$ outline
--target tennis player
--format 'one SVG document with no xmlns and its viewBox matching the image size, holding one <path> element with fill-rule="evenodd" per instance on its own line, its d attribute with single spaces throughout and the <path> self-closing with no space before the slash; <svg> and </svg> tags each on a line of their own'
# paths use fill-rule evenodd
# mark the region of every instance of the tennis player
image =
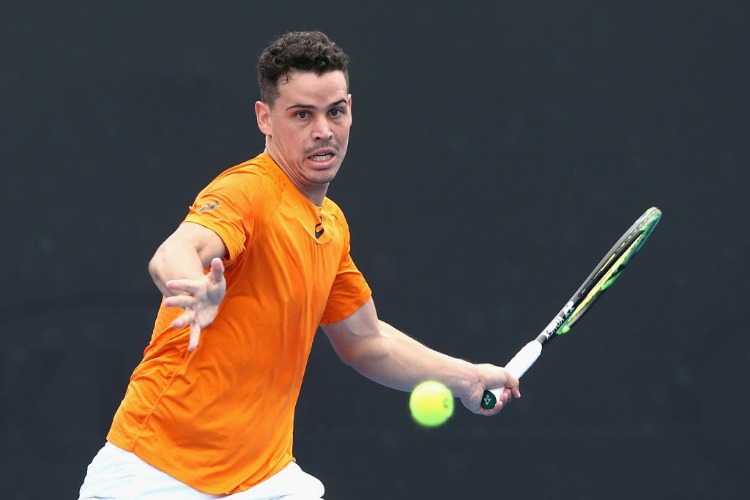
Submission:
<svg viewBox="0 0 750 500">
<path fill-rule="evenodd" d="M 432 350 L 378 319 L 369 286 L 350 256 L 350 232 L 343 212 L 326 194 L 346 155 L 352 116 L 346 54 L 322 32 L 291 32 L 270 44 L 261 54 L 258 66 L 261 100 L 254 104 L 258 127 L 265 137 L 265 150 L 256 157 L 223 172 L 198 194 L 182 224 L 159 246 L 148 267 L 163 298 L 144 357 L 134 371 L 105 443 L 88 468 L 79 498 L 186 500 L 232 497 L 240 500 L 263 499 L 318 499 L 324 494 L 323 484 L 297 466 L 292 449 L 294 413 L 314 335 L 321 325 L 341 360 L 374 381 L 406 392 L 427 378 L 444 382 L 471 412 L 496 415 L 513 397 L 519 397 L 518 380 L 500 366 L 470 363 Z M 483 410 L 479 404 L 485 389 L 507 387 L 495 409 Z"/>
</svg>

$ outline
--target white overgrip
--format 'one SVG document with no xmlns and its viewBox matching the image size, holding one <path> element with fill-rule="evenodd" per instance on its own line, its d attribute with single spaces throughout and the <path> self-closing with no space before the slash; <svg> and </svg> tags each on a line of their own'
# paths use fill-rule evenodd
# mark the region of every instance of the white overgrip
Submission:
<svg viewBox="0 0 750 500">
<path fill-rule="evenodd" d="M 505 368 L 512 374 L 518 378 L 522 377 L 538 358 L 542 351 L 542 345 L 538 340 L 533 340 L 528 343 L 506 364 Z"/>
<path fill-rule="evenodd" d="M 518 378 L 524 375 L 526 371 L 530 368 L 540 355 L 542 351 L 542 345 L 538 340 L 533 340 L 528 343 L 507 363 L 505 367 L 510 373 Z M 505 388 L 504 387 L 490 390 L 497 400 L 499 400 L 500 395 L 504 392 Z"/>
</svg>

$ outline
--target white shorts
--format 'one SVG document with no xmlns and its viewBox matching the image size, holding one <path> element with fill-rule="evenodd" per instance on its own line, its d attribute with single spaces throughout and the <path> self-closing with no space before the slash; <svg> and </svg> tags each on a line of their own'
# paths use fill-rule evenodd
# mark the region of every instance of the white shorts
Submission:
<svg viewBox="0 0 750 500">
<path fill-rule="evenodd" d="M 271 477 L 246 491 L 230 495 L 215 495 L 204 493 L 194 489 L 148 464 L 132 453 L 106 442 L 88 467 L 86 476 L 80 490 L 79 500 L 96 499 L 129 500 L 202 500 L 222 498 L 230 498 L 234 500 L 305 500 L 320 499 L 324 493 L 324 486 L 317 478 L 304 472 L 294 461 Z"/>
</svg>

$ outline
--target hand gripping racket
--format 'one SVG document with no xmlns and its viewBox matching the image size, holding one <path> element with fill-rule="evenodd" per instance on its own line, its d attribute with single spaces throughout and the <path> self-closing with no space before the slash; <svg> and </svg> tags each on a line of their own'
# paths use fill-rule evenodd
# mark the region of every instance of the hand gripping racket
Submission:
<svg viewBox="0 0 750 500">
<path fill-rule="evenodd" d="M 661 218 L 661 211 L 653 206 L 645 212 L 623 235 L 609 251 L 562 309 L 538 336 L 527 344 L 504 366 L 510 373 L 519 378 L 530 368 L 540 355 L 544 346 L 553 339 L 568 332 L 601 295 L 609 288 L 620 275 L 633 256 L 638 252 Z M 485 409 L 492 409 L 505 388 L 485 390 L 481 405 Z"/>
</svg>

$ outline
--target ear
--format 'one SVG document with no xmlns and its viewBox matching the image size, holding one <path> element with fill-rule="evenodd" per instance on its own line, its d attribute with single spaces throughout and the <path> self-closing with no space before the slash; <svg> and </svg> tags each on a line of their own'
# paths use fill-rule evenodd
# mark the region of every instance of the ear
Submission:
<svg viewBox="0 0 750 500">
<path fill-rule="evenodd" d="M 353 122 L 352 105 L 352 95 L 350 94 L 349 93 L 347 99 L 348 109 L 349 107 L 350 120 L 352 120 Z"/>
<path fill-rule="evenodd" d="M 260 101 L 255 101 L 255 110 L 258 127 L 263 134 L 267 136 L 271 136 L 271 112 L 270 107 L 267 103 Z"/>
</svg>

